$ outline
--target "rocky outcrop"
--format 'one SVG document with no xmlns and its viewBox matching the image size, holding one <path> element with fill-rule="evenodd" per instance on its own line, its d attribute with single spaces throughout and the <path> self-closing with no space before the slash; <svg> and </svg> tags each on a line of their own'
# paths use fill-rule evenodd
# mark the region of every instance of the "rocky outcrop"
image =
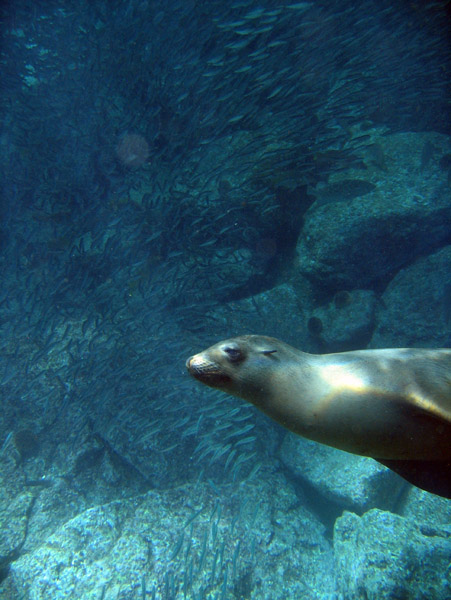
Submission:
<svg viewBox="0 0 451 600">
<path fill-rule="evenodd" d="M 450 237 L 451 209 L 446 173 L 439 166 L 439 157 L 448 153 L 448 137 L 437 134 L 400 133 L 382 138 L 363 155 L 366 168 L 350 170 L 331 176 L 329 184 L 335 186 L 333 195 L 327 188 L 317 190 L 317 200 L 306 213 L 304 227 L 297 246 L 299 271 L 310 279 L 319 293 L 386 285 L 397 271 L 410 264 L 421 256 L 432 252 L 448 242 Z M 426 168 L 422 168 L 422 155 L 426 144 L 434 145 L 436 152 Z M 365 194 L 357 195 L 360 186 L 351 186 L 353 194 L 349 194 L 350 181 L 366 182 Z M 383 159 L 374 160 L 374 146 L 380 147 L 378 153 Z M 343 187 L 340 195 L 339 182 Z M 370 191 L 369 184 L 376 188 Z"/>
<path fill-rule="evenodd" d="M 451 554 L 451 526 L 430 526 L 383 511 L 374 509 L 360 517 L 351 513 L 346 513 L 336 521 L 334 533 L 334 547 L 338 589 L 346 600 L 391 600 L 395 599 L 424 600 L 447 600 L 451 594 L 451 575 L 449 562 Z"/>
</svg>

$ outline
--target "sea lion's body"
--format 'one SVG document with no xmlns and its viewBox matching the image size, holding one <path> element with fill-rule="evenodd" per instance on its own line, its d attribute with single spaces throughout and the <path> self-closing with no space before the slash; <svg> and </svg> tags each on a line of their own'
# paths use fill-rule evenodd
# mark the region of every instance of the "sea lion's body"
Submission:
<svg viewBox="0 0 451 600">
<path fill-rule="evenodd" d="M 397 470 L 393 465 L 403 460 L 402 467 L 422 461 L 424 466 L 430 461 L 451 464 L 451 349 L 401 349 L 367 350 L 321 355 L 314 355 L 302 352 L 276 339 L 263 336 L 243 336 L 221 342 L 187 360 L 187 368 L 192 375 L 204 383 L 251 402 L 275 420 L 299 435 L 357 454 L 375 458 Z"/>
</svg>

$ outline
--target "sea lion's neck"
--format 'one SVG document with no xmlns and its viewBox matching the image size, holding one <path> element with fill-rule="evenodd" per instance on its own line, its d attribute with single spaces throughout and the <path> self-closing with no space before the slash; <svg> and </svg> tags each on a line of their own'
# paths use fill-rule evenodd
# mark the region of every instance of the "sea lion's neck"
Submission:
<svg viewBox="0 0 451 600">
<path fill-rule="evenodd" d="M 283 369 L 277 368 L 267 371 L 264 384 L 257 389 L 247 399 L 272 418 L 282 425 L 298 434 L 309 437 L 308 432 L 314 424 L 317 405 L 319 383 L 316 366 L 318 356 L 305 353 L 294 349 L 293 356 L 284 356 L 284 362 Z"/>
</svg>

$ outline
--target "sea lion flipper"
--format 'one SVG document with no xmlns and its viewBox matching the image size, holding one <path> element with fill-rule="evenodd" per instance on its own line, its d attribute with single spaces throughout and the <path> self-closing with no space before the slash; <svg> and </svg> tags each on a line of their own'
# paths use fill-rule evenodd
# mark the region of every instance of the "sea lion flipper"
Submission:
<svg viewBox="0 0 451 600">
<path fill-rule="evenodd" d="M 442 461 L 422 460 L 405 460 L 377 459 L 380 463 L 394 471 L 410 483 L 426 491 L 451 499 L 451 461 L 447 460 Z"/>
</svg>

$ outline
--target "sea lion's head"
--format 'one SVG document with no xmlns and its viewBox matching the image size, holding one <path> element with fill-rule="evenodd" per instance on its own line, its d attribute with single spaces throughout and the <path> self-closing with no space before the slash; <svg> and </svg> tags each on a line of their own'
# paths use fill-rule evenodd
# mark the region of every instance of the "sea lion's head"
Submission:
<svg viewBox="0 0 451 600">
<path fill-rule="evenodd" d="M 286 361 L 288 356 L 298 351 L 274 338 L 255 335 L 246 335 L 222 341 L 189 358 L 186 363 L 187 369 L 192 376 L 207 386 L 219 389 L 232 395 L 240 397 L 257 404 L 262 404 L 262 395 L 270 389 L 273 376 L 279 369 L 281 363 Z"/>
</svg>

